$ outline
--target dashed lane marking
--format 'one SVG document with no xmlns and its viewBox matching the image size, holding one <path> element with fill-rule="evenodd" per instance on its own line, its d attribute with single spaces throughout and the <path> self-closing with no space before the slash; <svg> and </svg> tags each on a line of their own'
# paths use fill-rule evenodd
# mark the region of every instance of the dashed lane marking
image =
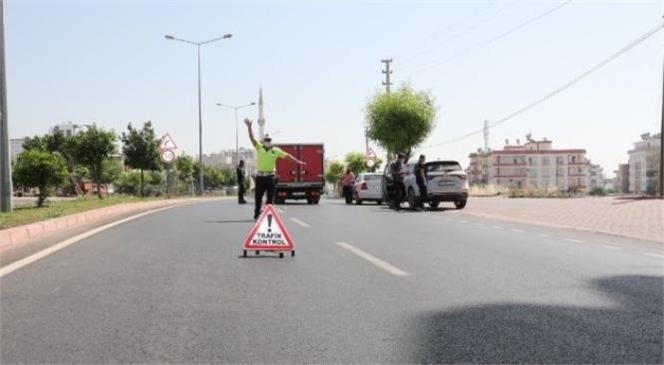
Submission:
<svg viewBox="0 0 664 365">
<path fill-rule="evenodd" d="M 398 276 L 409 276 L 408 273 L 368 253 L 360 249 L 355 247 L 348 243 L 342 242 L 335 243 L 340 247 L 350 252 L 371 263 L 385 271 L 393 275 Z"/>
<path fill-rule="evenodd" d="M 310 225 L 298 219 L 291 217 L 289 219 L 299 225 L 307 228 L 311 227 Z"/>
</svg>

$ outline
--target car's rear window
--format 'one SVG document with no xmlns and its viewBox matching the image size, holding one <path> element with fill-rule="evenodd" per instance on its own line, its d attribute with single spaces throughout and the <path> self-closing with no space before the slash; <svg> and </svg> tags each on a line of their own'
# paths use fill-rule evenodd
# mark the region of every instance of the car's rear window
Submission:
<svg viewBox="0 0 664 365">
<path fill-rule="evenodd" d="M 427 164 L 427 172 L 441 172 L 446 173 L 459 171 L 463 171 L 461 165 L 457 162 L 435 162 Z"/>
</svg>

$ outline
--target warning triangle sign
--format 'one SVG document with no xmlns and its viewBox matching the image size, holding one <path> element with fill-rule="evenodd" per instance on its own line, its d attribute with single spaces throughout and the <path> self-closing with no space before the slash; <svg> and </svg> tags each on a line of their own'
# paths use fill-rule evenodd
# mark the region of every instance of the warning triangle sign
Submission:
<svg viewBox="0 0 664 365">
<path fill-rule="evenodd" d="M 162 137 L 161 142 L 159 148 L 162 150 L 172 150 L 177 149 L 177 146 L 171 136 L 167 133 Z"/>
<path fill-rule="evenodd" d="M 254 226 L 251 230 L 244 243 L 244 250 L 275 251 L 292 251 L 294 247 L 294 243 L 277 212 L 273 205 L 267 205 Z"/>
<path fill-rule="evenodd" d="M 377 155 L 375 153 L 372 148 L 369 148 L 369 149 L 367 153 L 367 159 L 376 159 Z"/>
</svg>

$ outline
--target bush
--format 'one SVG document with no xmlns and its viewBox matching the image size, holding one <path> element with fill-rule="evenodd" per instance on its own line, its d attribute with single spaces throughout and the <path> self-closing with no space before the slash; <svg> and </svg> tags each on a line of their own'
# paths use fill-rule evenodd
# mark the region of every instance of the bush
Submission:
<svg viewBox="0 0 664 365">
<path fill-rule="evenodd" d="M 590 196 L 606 196 L 607 194 L 607 192 L 601 187 L 594 187 L 589 193 Z"/>
</svg>

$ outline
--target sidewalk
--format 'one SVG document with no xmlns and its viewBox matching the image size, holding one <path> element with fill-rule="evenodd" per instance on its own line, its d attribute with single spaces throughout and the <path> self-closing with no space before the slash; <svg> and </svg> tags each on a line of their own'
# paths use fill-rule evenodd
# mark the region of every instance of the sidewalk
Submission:
<svg viewBox="0 0 664 365">
<path fill-rule="evenodd" d="M 537 199 L 494 197 L 490 198 L 472 197 L 468 200 L 467 208 L 458 212 L 475 216 L 547 226 L 597 232 L 659 242 L 664 244 L 664 200 L 626 200 L 611 198 Z"/>
</svg>

